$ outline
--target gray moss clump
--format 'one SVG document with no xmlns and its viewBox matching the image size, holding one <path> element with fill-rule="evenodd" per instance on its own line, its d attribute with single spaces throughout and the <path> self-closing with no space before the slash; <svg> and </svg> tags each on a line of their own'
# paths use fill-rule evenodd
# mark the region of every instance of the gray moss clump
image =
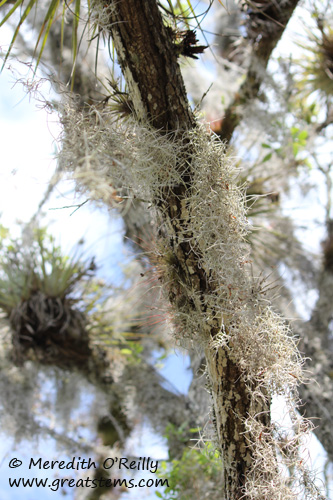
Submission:
<svg viewBox="0 0 333 500">
<path fill-rule="evenodd" d="M 284 395 L 291 411 L 295 414 L 297 386 L 302 379 L 302 360 L 297 348 L 297 342 L 292 336 L 284 320 L 273 311 L 263 291 L 262 280 L 253 277 L 248 245 L 244 242 L 250 228 L 246 218 L 244 190 L 237 186 L 238 171 L 223 144 L 201 126 L 183 134 L 163 136 L 147 125 L 139 124 L 130 118 L 125 121 L 114 121 L 106 109 L 101 112 L 92 107 L 88 113 L 79 111 L 70 101 L 62 110 L 63 138 L 59 161 L 61 168 L 71 171 L 79 190 L 88 191 L 91 198 L 102 201 L 124 213 L 135 199 L 141 199 L 155 216 L 156 223 L 164 236 L 156 245 L 157 270 L 168 298 L 172 295 L 170 314 L 174 322 L 176 336 L 187 339 L 213 353 L 225 349 L 239 368 L 251 394 L 253 410 L 244 423 L 249 447 L 254 458 L 252 472 L 244 487 L 245 497 L 253 499 L 296 499 L 298 487 L 307 473 L 303 460 L 298 459 L 295 442 L 299 447 L 310 426 L 298 415 L 297 426 L 294 419 L 287 439 L 293 452 L 280 455 L 291 471 L 291 464 L 296 472 L 293 486 L 283 470 L 277 470 L 276 453 L 281 440 L 275 426 L 264 427 L 256 413 L 261 397 L 268 402 L 273 395 Z M 188 170 L 191 180 L 191 188 L 185 187 L 186 197 L 182 199 L 182 225 L 178 225 L 177 244 L 186 243 L 198 267 L 203 270 L 207 284 L 204 295 L 197 283 L 196 272 L 187 261 L 188 275 L 184 277 L 175 265 L 173 242 L 175 221 L 160 213 L 156 207 L 162 206 L 168 191 L 173 195 L 176 186 L 184 185 L 184 173 Z M 274 485 L 269 482 L 272 475 L 276 478 Z M 211 338 L 212 325 L 217 333 Z M 315 487 L 311 494 L 318 498 Z M 187 156 L 190 143 L 191 158 Z"/>
</svg>

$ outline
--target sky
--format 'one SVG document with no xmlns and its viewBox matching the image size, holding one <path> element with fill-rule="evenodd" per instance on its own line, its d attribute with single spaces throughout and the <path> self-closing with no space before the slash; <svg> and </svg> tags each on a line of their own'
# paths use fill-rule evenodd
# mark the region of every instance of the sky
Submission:
<svg viewBox="0 0 333 500">
<path fill-rule="evenodd" d="M 58 147 L 58 140 L 61 130 L 55 113 L 50 114 L 26 93 L 19 82 L 15 83 L 14 77 L 8 70 L 0 75 L 1 100 L 0 105 L 0 129 L 2 160 L 0 172 L 0 223 L 9 228 L 15 237 L 19 231 L 16 221 L 28 222 L 36 212 L 45 193 L 56 166 L 55 154 Z M 115 265 L 124 261 L 122 238 L 122 224 L 120 218 L 115 214 L 91 204 L 82 206 L 79 210 L 63 207 L 82 203 L 86 199 L 75 193 L 73 182 L 66 180 L 56 186 L 50 198 L 43 208 L 45 215 L 40 222 L 48 226 L 66 252 L 70 252 L 81 238 L 85 239 L 84 249 L 88 254 L 93 252 L 104 277 L 117 284 L 122 278 L 121 268 Z M 39 90 L 48 96 L 48 84 L 44 83 Z"/>
</svg>

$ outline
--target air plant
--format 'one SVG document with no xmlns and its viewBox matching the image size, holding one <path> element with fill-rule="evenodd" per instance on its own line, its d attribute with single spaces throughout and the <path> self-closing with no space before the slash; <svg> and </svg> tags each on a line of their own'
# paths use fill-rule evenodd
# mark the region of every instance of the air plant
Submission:
<svg viewBox="0 0 333 500">
<path fill-rule="evenodd" d="M 88 335 L 86 331 L 87 317 L 86 311 L 93 308 L 94 304 L 98 299 L 98 294 L 91 294 L 88 301 L 84 301 L 86 287 L 96 268 L 94 259 L 84 262 L 81 255 L 77 255 L 79 244 L 75 255 L 71 257 L 64 255 L 52 236 L 48 235 L 45 228 L 36 228 L 28 227 L 22 231 L 22 237 L 17 239 L 2 238 L 0 249 L 0 306 L 9 318 L 13 334 L 14 353 L 16 358 L 22 358 L 22 353 L 29 348 L 50 352 L 55 351 L 63 356 L 63 361 L 67 358 L 85 358 L 89 356 L 90 351 Z"/>
<path fill-rule="evenodd" d="M 317 19 L 318 34 L 309 31 L 309 44 L 298 44 L 304 49 L 311 54 L 304 61 L 297 61 L 302 69 L 302 77 L 299 81 L 299 86 L 306 95 L 309 95 L 315 91 L 319 91 L 324 98 L 333 96 L 333 28 L 325 24 L 321 18 Z"/>
</svg>

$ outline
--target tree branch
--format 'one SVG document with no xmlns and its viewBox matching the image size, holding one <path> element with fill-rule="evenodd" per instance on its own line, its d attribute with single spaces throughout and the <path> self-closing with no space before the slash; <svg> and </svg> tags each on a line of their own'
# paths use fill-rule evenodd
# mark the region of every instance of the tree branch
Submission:
<svg viewBox="0 0 333 500">
<path fill-rule="evenodd" d="M 128 84 L 136 115 L 139 120 L 147 121 L 162 132 L 190 129 L 196 126 L 189 107 L 174 48 L 165 28 L 155 0 L 118 0 L 113 6 L 110 23 L 112 35 L 122 70 Z M 166 232 L 169 250 L 172 254 L 172 268 L 176 278 L 167 282 L 170 302 L 177 308 L 180 304 L 180 298 L 185 303 L 189 317 L 200 317 L 206 324 L 201 338 L 214 339 L 221 330 L 219 312 L 210 310 L 208 304 L 211 299 L 216 305 L 222 302 L 218 280 L 211 269 L 205 268 L 203 253 L 191 228 L 190 203 L 195 175 L 192 164 L 193 157 L 192 144 L 183 140 L 183 157 L 179 159 L 178 171 L 181 177 L 179 184 L 159 191 L 153 201 L 160 210 Z M 224 500 L 244 499 L 244 485 L 253 462 L 245 422 L 249 415 L 253 415 L 266 428 L 270 424 L 269 407 L 270 400 L 264 393 L 255 403 L 251 395 L 254 388 L 244 381 L 242 371 L 232 350 L 228 348 L 214 350 L 207 347 L 206 352 L 207 366 L 214 406 L 217 432 L 224 468 Z M 186 331 L 186 335 L 191 336 L 194 332 Z M 269 482 L 269 474 L 265 474 L 265 479 Z"/>
<path fill-rule="evenodd" d="M 300 0 L 289 0 L 286 2 L 270 2 L 262 1 L 262 8 L 254 10 L 251 18 L 251 25 L 255 24 L 255 18 L 259 18 L 260 22 L 256 34 L 252 33 L 253 41 L 253 48 L 245 80 L 226 111 L 220 127 L 221 128 L 213 131 L 223 140 L 230 142 L 236 128 L 239 124 L 241 119 L 241 108 L 258 95 L 270 57 L 281 37 L 299 1 Z M 251 32 L 251 26 L 247 28 Z M 248 3 L 252 8 L 252 3 Z"/>
<path fill-rule="evenodd" d="M 111 15 L 111 31 L 119 62 L 128 85 L 138 119 L 146 119 L 157 129 L 166 131 L 190 128 L 194 125 L 194 119 L 189 107 L 185 89 L 177 60 L 177 54 L 170 37 L 164 25 L 155 0 L 146 0 L 142 3 L 135 0 L 120 1 L 115 2 Z"/>
</svg>

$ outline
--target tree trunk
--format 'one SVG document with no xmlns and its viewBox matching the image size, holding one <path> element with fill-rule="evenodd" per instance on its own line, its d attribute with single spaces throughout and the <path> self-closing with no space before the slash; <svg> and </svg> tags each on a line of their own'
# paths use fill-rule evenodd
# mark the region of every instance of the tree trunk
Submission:
<svg viewBox="0 0 333 500">
<path fill-rule="evenodd" d="M 253 407 L 253 400 L 249 388 L 245 383 L 240 370 L 235 361 L 231 359 L 230 352 L 226 349 L 220 349 L 214 354 L 210 349 L 206 353 L 206 357 L 213 401 L 216 427 L 223 465 L 225 495 L 224 500 L 245 499 L 243 489 L 253 463 L 253 459 L 249 439 L 249 435 L 244 426 L 245 419 L 250 415 L 262 413 L 261 423 L 268 427 L 270 423 L 269 407 L 266 401 L 255 409 Z"/>
<path fill-rule="evenodd" d="M 122 70 L 127 82 L 137 119 L 147 122 L 162 133 L 174 132 L 175 140 L 182 140 L 182 132 L 189 130 L 196 126 L 192 113 L 189 107 L 183 82 L 178 64 L 176 51 L 169 33 L 164 26 L 155 0 L 118 0 L 113 4 L 110 22 L 112 36 Z M 207 345 L 221 330 L 219 318 L 211 314 L 205 299 L 208 295 L 218 297 L 219 293 L 213 279 L 208 279 L 211 270 L 203 268 L 199 245 L 194 249 L 190 242 L 194 240 L 189 228 L 191 207 L 187 205 L 191 195 L 193 174 L 191 144 L 184 141 L 183 158 L 179 158 L 179 170 L 182 182 L 170 189 L 159 192 L 154 202 L 159 209 L 164 225 L 165 239 L 172 254 L 172 267 L 176 278 L 168 283 L 170 302 L 176 307 L 185 308 L 190 315 L 204 317 L 206 325 L 202 334 L 202 344 Z M 249 470 L 253 464 L 251 447 L 249 445 L 245 421 L 251 415 L 261 415 L 259 419 L 263 425 L 269 424 L 269 400 L 263 396 L 255 409 L 253 401 L 249 396 L 250 390 L 244 381 L 241 370 L 233 356 L 231 349 L 221 348 L 217 351 L 207 347 L 206 358 L 215 415 L 218 440 L 224 471 L 224 491 L 220 497 L 226 500 L 245 499 L 243 487 Z M 184 332 L 190 338 L 193 332 Z"/>
</svg>

